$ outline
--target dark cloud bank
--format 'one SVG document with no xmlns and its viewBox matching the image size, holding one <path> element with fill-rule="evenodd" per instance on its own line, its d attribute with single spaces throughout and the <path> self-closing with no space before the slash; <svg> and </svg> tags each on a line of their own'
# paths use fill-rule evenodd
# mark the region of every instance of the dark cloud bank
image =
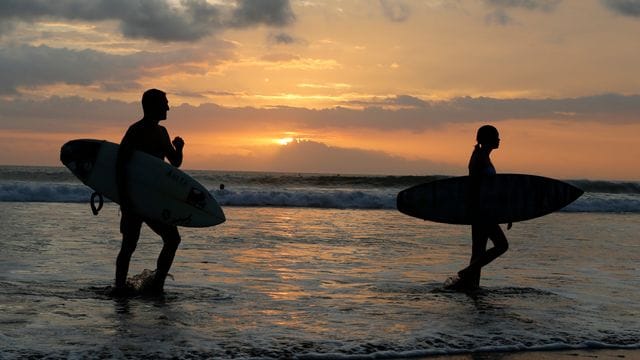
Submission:
<svg viewBox="0 0 640 360">
<path fill-rule="evenodd" d="M 600 0 L 604 5 L 611 10 L 621 15 L 633 17 L 640 18 L 640 0 Z"/>
<path fill-rule="evenodd" d="M 499 25 L 509 25 L 517 23 L 508 11 L 517 9 L 531 11 L 538 11 L 548 13 L 555 11 L 557 7 L 561 4 L 563 0 L 485 0 L 485 4 L 494 9 L 486 15 L 485 19 L 488 24 Z M 600 3 L 607 9 L 619 15 L 635 18 L 640 18 L 640 0 L 600 0 Z"/>
<path fill-rule="evenodd" d="M 346 129 L 375 129 L 383 131 L 406 131 L 421 132 L 454 122 L 458 123 L 484 121 L 493 123 L 508 119 L 553 119 L 566 122 L 595 121 L 610 123 L 640 123 L 640 95 L 629 96 L 612 94 L 581 98 L 536 100 L 526 99 L 506 100 L 487 98 L 458 98 L 447 101 L 429 102 L 405 95 L 366 103 L 368 107 L 361 110 L 338 108 L 319 110 L 286 107 L 269 109 L 243 108 L 226 108 L 211 103 L 199 106 L 181 105 L 171 107 L 169 126 L 173 134 L 187 135 L 194 132 L 223 134 L 254 129 L 274 130 L 291 129 L 320 133 L 325 130 Z M 257 153 L 250 155 L 217 155 L 193 154 L 189 157 L 190 167 L 226 170 L 254 170 L 300 172 L 398 174 L 462 174 L 465 170 L 463 165 L 446 164 L 424 159 L 407 159 L 378 151 L 337 147 L 313 141 L 294 141 L 271 155 Z M 9 135 L 12 130 L 66 134 L 73 133 L 100 133 L 108 129 L 124 129 L 141 116 L 140 104 L 109 100 L 89 100 L 77 97 L 53 97 L 47 100 L 37 101 L 24 99 L 0 100 L 0 133 L 6 130 Z M 14 144 L 14 148 L 47 148 L 47 153 L 32 156 L 49 160 L 48 165 L 57 164 L 56 157 L 60 144 L 45 140 L 34 142 L 33 138 L 23 139 L 19 136 L 4 140 L 6 144 Z M 11 157 L 0 157 L 0 163 L 11 163 Z M 402 107 L 394 110 L 382 107 L 391 105 Z"/>
<path fill-rule="evenodd" d="M 542 11 L 547 12 L 553 11 L 563 0 L 484 0 L 489 5 L 494 6 L 502 8 L 519 8 L 529 10 L 538 10 Z"/>
<path fill-rule="evenodd" d="M 211 65 L 230 57 L 231 45 L 223 41 L 215 41 L 211 46 L 201 50 L 191 49 L 184 49 L 159 53 L 143 51 L 125 55 L 116 55 L 90 49 L 78 50 L 45 46 L 15 45 L 0 47 L 0 94 L 18 94 L 21 88 L 30 88 L 61 83 L 75 85 L 101 85 L 105 90 L 129 88 L 140 88 L 137 80 L 147 75 L 153 75 L 157 68 L 172 66 L 178 71 L 185 72 L 203 71 L 191 68 L 188 64 L 198 60 L 206 60 Z"/>
<path fill-rule="evenodd" d="M 195 41 L 226 28 L 244 28 L 259 25 L 274 26 L 278 27 L 289 25 L 296 19 L 288 0 L 239 0 L 229 5 L 211 4 L 203 0 L 182 0 L 179 7 L 173 7 L 168 0 L 96 0 L 92 1 L 80 0 L 53 1 L 47 0 L 2 0 L 0 4 L 0 34 L 10 31 L 14 22 L 32 22 L 47 19 L 60 19 L 74 21 L 117 21 L 124 36 L 131 38 L 144 38 L 162 42 L 175 41 Z"/>
<path fill-rule="evenodd" d="M 301 140 L 279 147 L 275 154 L 263 155 L 259 154 L 249 155 L 221 155 L 211 156 L 194 160 L 199 163 L 204 164 L 208 167 L 221 170 L 247 170 L 311 173 L 356 174 L 373 174 L 388 175 L 409 174 L 413 175 L 436 174 L 460 174 L 464 169 L 459 166 L 422 159 L 413 160 L 388 154 L 384 152 L 352 148 L 337 147 L 314 141 Z"/>
<path fill-rule="evenodd" d="M 393 22 L 403 22 L 407 20 L 410 16 L 411 12 L 409 5 L 405 1 L 393 0 L 379 0 L 383 14 L 387 19 Z"/>
<path fill-rule="evenodd" d="M 239 108 L 228 108 L 213 104 L 172 106 L 170 117 L 177 120 L 174 125 L 207 132 L 245 130 L 250 128 L 277 129 L 287 128 L 300 130 L 353 129 L 375 129 L 385 131 L 408 131 L 421 132 L 451 123 L 478 122 L 491 122 L 520 119 L 524 120 L 595 121 L 606 123 L 640 123 L 640 95 L 603 94 L 595 96 L 563 99 L 506 99 L 461 97 L 445 101 L 430 102 L 406 95 L 358 103 L 364 109 L 355 109 L 344 107 L 317 110 L 288 107 L 261 109 L 249 107 Z M 107 126 L 123 126 L 140 116 L 139 102 L 129 103 L 112 100 L 89 100 L 78 97 L 53 97 L 42 101 L 27 100 L 22 98 L 0 100 L 0 129 L 44 130 L 53 132 L 99 128 Z M 56 127 L 44 127 L 43 122 L 56 122 Z"/>
<path fill-rule="evenodd" d="M 313 141 L 297 141 L 284 146 L 269 163 L 269 168 L 277 171 L 318 172 L 325 173 L 362 174 L 454 174 L 460 171 L 458 167 L 448 164 L 422 159 L 412 160 L 392 155 L 379 151 L 337 147 L 330 146 L 326 144 Z"/>
<path fill-rule="evenodd" d="M 236 28 L 247 28 L 261 25 L 278 28 L 291 24 L 296 20 L 288 0 L 240 0 L 221 4 L 211 4 L 203 0 L 182 0 L 179 7 L 172 6 L 168 0 L 70 0 L 60 1 L 38 0 L 1 0 L 0 5 L 0 36 L 10 34 L 17 22 L 27 23 L 48 20 L 83 21 L 87 22 L 114 21 L 119 24 L 122 35 L 131 38 L 142 38 L 162 42 L 176 41 L 193 42 L 225 29 Z M 187 64 L 206 59 L 210 64 L 230 58 L 232 44 L 213 38 L 208 41 L 206 47 L 188 47 L 175 51 L 155 52 L 141 52 L 125 55 L 117 55 L 91 49 L 80 50 L 45 46 L 34 46 L 9 42 L 0 47 L 0 95 L 19 93 L 21 88 L 29 88 L 60 83 L 76 85 L 97 85 L 106 90 L 141 87 L 136 81 L 158 67 L 173 66 L 180 72 L 198 71 Z M 293 37 L 281 32 L 270 39 L 279 44 L 290 44 L 298 41 Z"/>
<path fill-rule="evenodd" d="M 537 11 L 547 13 L 553 12 L 561 2 L 563 0 L 485 0 L 485 4 L 493 9 L 492 11 L 485 16 L 485 23 L 492 25 L 498 25 L 505 26 L 518 23 L 510 14 L 509 11 L 519 9 L 529 11 Z"/>
</svg>

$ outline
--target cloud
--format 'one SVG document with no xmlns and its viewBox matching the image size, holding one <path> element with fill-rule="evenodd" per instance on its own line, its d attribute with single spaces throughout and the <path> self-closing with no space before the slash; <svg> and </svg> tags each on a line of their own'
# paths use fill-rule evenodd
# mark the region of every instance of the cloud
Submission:
<svg viewBox="0 0 640 360">
<path fill-rule="evenodd" d="M 139 117 L 142 111 L 140 103 L 130 103 L 114 100 L 90 100 L 78 97 L 59 97 L 55 96 L 48 99 L 39 101 L 23 99 L 5 100 L 0 100 L 0 130 L 37 131 L 52 133 L 78 132 L 91 131 L 114 127 L 125 129 L 134 120 Z"/>
<path fill-rule="evenodd" d="M 501 8 L 519 8 L 529 10 L 535 10 L 547 12 L 553 11 L 559 4 L 563 0 L 485 0 L 486 3 L 493 6 Z"/>
<path fill-rule="evenodd" d="M 268 168 L 275 171 L 294 172 L 350 173 L 355 174 L 383 174 L 414 173 L 420 169 L 425 173 L 450 173 L 456 170 L 453 165 L 441 164 L 426 160 L 411 160 L 381 152 L 361 149 L 337 147 L 314 141 L 298 140 L 281 147 L 275 155 L 268 161 Z"/>
<path fill-rule="evenodd" d="M 268 43 L 274 45 L 285 45 L 302 44 L 306 44 L 306 41 L 300 38 L 295 37 L 287 33 L 283 32 L 279 32 L 277 33 L 270 33 L 267 38 Z"/>
<path fill-rule="evenodd" d="M 601 0 L 604 6 L 616 13 L 621 15 L 633 17 L 640 18 L 640 0 Z"/>
<path fill-rule="evenodd" d="M 230 171 L 273 171 L 295 173 L 359 174 L 373 174 L 388 175 L 409 174 L 415 175 L 430 174 L 459 174 L 463 168 L 458 164 L 452 164 L 424 159 L 410 159 L 379 151 L 333 146 L 321 142 L 306 140 L 297 140 L 283 146 L 274 145 L 267 148 L 258 148 L 248 152 L 229 154 L 194 153 L 189 155 L 187 168 L 204 169 L 214 169 Z"/>
<path fill-rule="evenodd" d="M 413 96 L 407 95 L 397 95 L 393 97 L 378 98 L 371 100 L 354 100 L 344 104 L 350 106 L 367 107 L 398 108 L 424 108 L 430 105 L 428 102 Z"/>
<path fill-rule="evenodd" d="M 530 11 L 553 12 L 562 0 L 485 0 L 485 3 L 489 6 L 495 9 L 485 16 L 485 21 L 487 24 L 505 26 L 518 23 L 508 12 L 507 10 L 520 9 Z"/>
<path fill-rule="evenodd" d="M 105 90 L 113 90 L 125 88 L 138 87 L 136 80 L 150 74 L 159 67 L 174 66 L 182 72 L 197 71 L 186 66 L 181 65 L 190 63 L 199 58 L 205 58 L 209 61 L 220 61 L 227 56 L 229 45 L 220 41 L 216 46 L 206 52 L 184 49 L 162 53 L 152 52 L 139 52 L 127 55 L 117 55 L 89 49 L 83 50 L 77 50 L 62 48 L 54 48 L 42 45 L 36 47 L 27 45 L 9 46 L 0 47 L 0 66 L 3 70 L 0 74 L 0 94 L 15 94 L 23 87 L 35 87 L 60 83 L 79 85 L 101 84 Z"/>
<path fill-rule="evenodd" d="M 421 132 L 454 123 L 498 122 L 509 120 L 555 120 L 567 122 L 640 123 L 640 95 L 605 94 L 589 97 L 562 99 L 505 99 L 461 97 L 445 101 L 430 102 L 407 96 L 401 96 L 377 100 L 372 105 L 361 109 L 337 108 L 314 110 L 310 109 L 285 107 L 262 109 L 248 107 L 240 108 L 228 108 L 209 103 L 198 106 L 186 105 L 172 106 L 169 118 L 179 120 L 172 124 L 182 132 L 192 131 L 206 132 L 212 129 L 220 133 L 245 131 L 249 129 L 260 129 L 264 131 L 280 131 L 290 129 L 301 132 L 321 133 L 330 130 L 365 129 L 376 131 L 402 131 Z M 42 101 L 33 101 L 21 99 L 9 100 L 0 100 L 0 130 L 45 130 L 50 132 L 107 127 L 123 128 L 140 115 L 139 101 L 128 103 L 117 101 L 93 101 L 76 97 L 69 98 L 53 97 Z M 385 108 L 378 105 L 392 102 L 406 105 L 400 108 Z M 414 104 L 411 108 L 405 104 Z M 170 102 L 172 94 L 168 93 Z"/>
<path fill-rule="evenodd" d="M 19 87 L 31 87 L 62 82 L 70 84 L 88 85 L 99 79 L 106 81 L 122 78 L 129 79 L 138 66 L 134 66 L 135 60 L 131 57 L 115 55 L 110 55 L 91 50 L 84 50 L 80 51 L 65 49 L 57 49 L 44 46 L 34 47 L 26 46 L 4 47 L 0 48 L 0 66 L 3 70 L 0 76 L 0 93 L 16 93 Z"/>
<path fill-rule="evenodd" d="M 404 2 L 400 0 L 379 0 L 384 16 L 391 21 L 396 22 L 402 22 L 406 21 L 409 17 L 411 12 L 409 6 Z"/>
<path fill-rule="evenodd" d="M 149 39 L 162 42 L 179 41 L 195 41 L 227 28 L 245 28 L 259 25 L 274 26 L 285 26 L 296 20 L 288 0 L 263 0 L 257 1 L 239 0 L 231 10 L 228 5 L 211 4 L 204 0 L 181 0 L 179 7 L 169 0 L 96 0 L 92 1 L 76 0 L 57 1 L 37 0 L 3 0 L 0 4 L 0 28 L 1 34 L 11 30 L 11 24 L 15 22 L 31 22 L 49 19 L 58 19 L 93 22 L 100 21 L 118 21 L 121 33 L 126 37 Z"/>
<path fill-rule="evenodd" d="M 297 61 L 301 59 L 298 55 L 283 53 L 275 53 L 273 54 L 268 54 L 264 55 L 260 58 L 262 61 L 271 62 L 284 62 Z"/>
<path fill-rule="evenodd" d="M 288 25 L 295 21 L 295 16 L 291 8 L 288 0 L 262 0 L 258 1 L 252 0 L 239 0 L 238 5 L 234 12 L 230 24 L 237 27 L 249 27 L 258 24 L 280 27 Z"/>
<path fill-rule="evenodd" d="M 495 11 L 488 13 L 485 17 L 485 23 L 489 24 L 505 26 L 515 23 L 514 19 L 508 15 L 506 11 L 502 9 L 496 9 Z"/>
<path fill-rule="evenodd" d="M 14 22 L 10 21 L 4 20 L 0 17 L 0 36 L 1 36 L 6 33 L 8 33 L 14 30 L 15 26 Z"/>
</svg>

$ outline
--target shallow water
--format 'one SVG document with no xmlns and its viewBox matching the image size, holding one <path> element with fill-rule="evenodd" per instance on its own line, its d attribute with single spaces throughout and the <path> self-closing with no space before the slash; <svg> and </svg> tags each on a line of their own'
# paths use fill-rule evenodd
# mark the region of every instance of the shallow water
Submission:
<svg viewBox="0 0 640 360">
<path fill-rule="evenodd" d="M 425 222 L 388 210 L 347 210 L 296 208 L 225 208 L 228 222 L 217 227 L 204 229 L 181 228 L 182 242 L 163 297 L 114 299 L 104 294 L 104 288 L 111 284 L 119 242 L 117 206 L 108 203 L 98 217 L 92 216 L 86 204 L 0 202 L 0 226 L 3 230 L 0 260 L 0 358 L 40 357 L 55 358 L 340 358 L 345 357 L 392 358 L 485 351 L 578 348 L 640 348 L 640 214 L 559 213 L 516 225 L 507 233 L 511 250 L 483 272 L 483 289 L 473 296 L 443 291 L 440 284 L 468 261 L 470 247 L 470 228 Z M 132 263 L 130 276 L 153 268 L 162 242 L 145 227 Z"/>
</svg>

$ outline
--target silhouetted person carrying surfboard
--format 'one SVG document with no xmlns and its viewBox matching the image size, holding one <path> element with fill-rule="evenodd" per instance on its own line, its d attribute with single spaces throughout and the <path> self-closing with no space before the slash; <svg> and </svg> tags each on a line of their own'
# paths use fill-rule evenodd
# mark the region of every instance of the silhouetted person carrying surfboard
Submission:
<svg viewBox="0 0 640 360">
<path fill-rule="evenodd" d="M 131 257 L 135 250 L 140 234 L 142 223 L 146 223 L 152 230 L 162 238 L 164 244 L 157 260 L 157 267 L 149 291 L 155 293 L 161 293 L 168 273 L 181 240 L 177 226 L 146 219 L 134 212 L 131 205 L 131 199 L 127 183 L 127 165 L 136 150 L 144 152 L 161 159 L 168 159 L 173 166 L 178 167 L 182 164 L 184 141 L 179 137 L 175 137 L 172 142 L 166 128 L 159 125 L 159 121 L 166 120 L 169 109 L 167 98 L 165 92 L 155 89 L 149 89 L 142 95 L 143 118 L 129 127 L 121 142 L 117 157 L 116 170 L 116 180 L 120 199 L 121 211 L 120 230 L 122 234 L 122 245 L 116 261 L 115 287 L 114 291 L 116 295 L 129 293 L 131 289 L 127 289 L 127 276 Z"/>
<path fill-rule="evenodd" d="M 470 263 L 467 267 L 459 271 L 456 277 L 447 280 L 445 287 L 456 290 L 464 291 L 478 289 L 481 275 L 481 268 L 494 260 L 508 250 L 508 241 L 499 224 L 477 221 L 472 224 L 472 253 Z M 499 148 L 500 140 L 498 130 L 489 124 L 478 128 L 475 148 L 471 156 L 468 167 L 471 180 L 471 212 L 478 212 L 480 207 L 480 188 L 485 177 L 496 176 L 496 171 L 489 156 L 493 150 Z M 487 245 L 489 238 L 494 246 L 487 250 Z"/>
</svg>

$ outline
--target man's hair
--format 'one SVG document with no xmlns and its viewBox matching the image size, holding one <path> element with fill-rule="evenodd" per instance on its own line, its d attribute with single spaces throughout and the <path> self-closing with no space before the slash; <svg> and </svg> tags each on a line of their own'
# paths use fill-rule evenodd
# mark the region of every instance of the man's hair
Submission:
<svg viewBox="0 0 640 360">
<path fill-rule="evenodd" d="M 149 89 L 143 93 L 142 100 L 143 113 L 153 112 L 157 107 L 161 105 L 166 98 L 166 93 L 160 90 L 156 89 Z"/>
</svg>

